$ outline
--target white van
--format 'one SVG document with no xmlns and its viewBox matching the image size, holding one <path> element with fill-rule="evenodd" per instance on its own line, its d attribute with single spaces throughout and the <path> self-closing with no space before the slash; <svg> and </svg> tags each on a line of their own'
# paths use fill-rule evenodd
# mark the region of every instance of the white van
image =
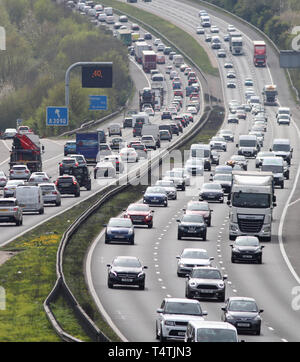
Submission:
<svg viewBox="0 0 300 362">
<path fill-rule="evenodd" d="M 112 7 L 105 7 L 104 9 L 104 13 L 108 16 L 112 16 L 113 15 L 113 11 Z"/>
<path fill-rule="evenodd" d="M 279 107 L 277 112 L 276 114 L 276 118 L 280 117 L 279 116 L 284 114 L 285 115 L 289 115 L 290 117 L 292 116 L 290 112 L 290 108 L 288 107 Z"/>
<path fill-rule="evenodd" d="M 157 82 L 162 82 L 164 81 L 164 77 L 163 74 L 159 73 L 155 74 L 151 76 L 151 80 Z"/>
<path fill-rule="evenodd" d="M 115 20 L 114 22 L 114 16 L 111 16 L 107 15 L 105 21 L 107 24 L 114 24 Z"/>
<path fill-rule="evenodd" d="M 112 162 L 102 161 L 101 161 L 97 163 L 94 170 L 94 179 L 101 178 L 115 178 L 116 176 L 116 169 L 113 164 Z"/>
<path fill-rule="evenodd" d="M 208 15 L 204 15 L 199 19 L 201 19 L 201 23 L 202 27 L 211 27 L 210 17 Z"/>
<path fill-rule="evenodd" d="M 187 326 L 185 338 L 185 342 L 239 342 L 236 328 L 231 324 L 227 322 L 211 321 L 189 321 Z"/>
<path fill-rule="evenodd" d="M 16 194 L 15 196 L 18 201 L 19 204 L 22 208 L 23 212 L 38 212 L 39 214 L 43 214 L 44 212 L 44 203 L 43 199 L 42 190 L 40 186 L 39 185 L 35 186 L 31 185 L 21 185 L 16 188 Z"/>
</svg>

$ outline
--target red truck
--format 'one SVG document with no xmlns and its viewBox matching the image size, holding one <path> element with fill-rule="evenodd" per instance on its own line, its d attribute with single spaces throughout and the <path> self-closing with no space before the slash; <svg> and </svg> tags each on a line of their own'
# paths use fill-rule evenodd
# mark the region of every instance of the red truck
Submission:
<svg viewBox="0 0 300 362">
<path fill-rule="evenodd" d="M 13 139 L 12 149 L 10 153 L 10 160 L 9 164 L 11 168 L 14 165 L 22 164 L 26 164 L 31 172 L 35 172 L 42 171 L 42 167 L 41 150 L 43 150 L 40 144 L 39 136 L 29 132 L 22 134 L 17 133 Z"/>
<path fill-rule="evenodd" d="M 156 69 L 157 61 L 157 56 L 155 52 L 150 50 L 143 50 L 142 53 L 142 64 L 144 72 L 150 72 L 150 70 L 155 69 Z"/>
<path fill-rule="evenodd" d="M 253 41 L 254 49 L 254 59 L 253 57 L 254 64 L 257 68 L 258 66 L 265 67 L 266 65 L 266 57 L 267 59 L 266 52 L 266 43 L 263 41 Z"/>
</svg>

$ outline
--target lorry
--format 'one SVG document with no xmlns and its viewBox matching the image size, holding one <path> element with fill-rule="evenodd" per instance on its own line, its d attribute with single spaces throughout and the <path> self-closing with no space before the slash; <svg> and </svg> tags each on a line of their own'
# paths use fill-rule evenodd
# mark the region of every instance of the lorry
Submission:
<svg viewBox="0 0 300 362">
<path fill-rule="evenodd" d="M 106 135 L 104 131 L 100 129 L 93 132 L 77 132 L 76 135 L 76 153 L 84 156 L 88 164 L 89 163 L 96 163 L 97 161 L 97 156 L 100 149 L 100 143 L 105 143 L 106 141 Z"/>
<path fill-rule="evenodd" d="M 144 72 L 149 73 L 152 69 L 156 69 L 157 61 L 157 57 L 156 53 L 152 50 L 143 50 L 142 53 L 142 64 Z"/>
<path fill-rule="evenodd" d="M 132 115 L 133 123 L 133 135 L 134 137 L 143 135 L 142 134 L 142 128 L 144 124 L 148 124 L 150 123 L 148 114 L 144 112 L 139 112 L 139 113 Z"/>
<path fill-rule="evenodd" d="M 120 29 L 118 30 L 117 31 L 117 38 L 122 41 L 124 45 L 129 46 L 133 45 L 132 44 L 132 38 L 131 31 L 126 29 Z"/>
<path fill-rule="evenodd" d="M 253 41 L 254 51 L 253 61 L 255 66 L 258 67 L 265 67 L 266 65 L 266 61 L 267 57 L 266 52 L 266 43 L 263 41 Z"/>
<path fill-rule="evenodd" d="M 256 236 L 262 240 L 269 241 L 271 240 L 272 230 L 272 213 L 273 209 L 276 205 L 276 198 L 274 195 L 274 181 L 272 172 L 252 171 L 233 171 L 233 176 L 231 192 L 228 196 L 227 204 L 230 206 L 229 219 L 229 239 L 234 241 L 237 236 L 245 235 Z"/>
<path fill-rule="evenodd" d="M 148 50 L 149 50 L 149 46 L 147 42 L 141 41 L 137 41 L 134 46 L 135 54 L 135 60 L 140 64 L 142 64 L 143 51 Z"/>
<path fill-rule="evenodd" d="M 264 104 L 267 105 L 277 105 L 277 97 L 278 93 L 277 90 L 277 86 L 273 84 L 269 84 L 264 86 L 262 93 L 264 100 Z"/>
<path fill-rule="evenodd" d="M 17 133 L 13 139 L 12 148 L 10 152 L 10 163 L 9 161 L 10 168 L 15 165 L 23 164 L 21 165 L 27 165 L 27 166 L 31 173 L 36 172 L 42 171 L 42 161 L 41 154 L 44 149 L 40 142 L 39 136 L 31 132 L 26 133 L 22 134 Z"/>
<path fill-rule="evenodd" d="M 142 111 L 143 105 L 148 104 L 154 109 L 155 101 L 155 92 L 150 88 L 146 87 L 141 91 L 139 91 L 139 103 L 140 111 Z"/>
<path fill-rule="evenodd" d="M 157 82 L 153 81 L 151 84 L 151 88 L 155 95 L 155 101 L 154 110 L 159 110 L 163 107 L 165 90 L 163 82 Z"/>
<path fill-rule="evenodd" d="M 156 149 L 156 147 L 160 148 L 160 144 L 159 129 L 159 125 L 155 124 L 144 124 L 141 131 L 141 136 L 153 136 L 154 139 L 156 143 L 156 145 L 153 145 L 153 148 Z"/>
<path fill-rule="evenodd" d="M 184 59 L 182 55 L 178 54 L 177 54 L 173 56 L 173 64 L 176 66 L 174 67 L 179 67 L 184 64 Z"/>
<path fill-rule="evenodd" d="M 233 32 L 229 34 L 229 46 L 230 50 L 233 55 L 242 55 L 243 53 L 243 43 L 242 34 L 237 32 Z"/>
</svg>

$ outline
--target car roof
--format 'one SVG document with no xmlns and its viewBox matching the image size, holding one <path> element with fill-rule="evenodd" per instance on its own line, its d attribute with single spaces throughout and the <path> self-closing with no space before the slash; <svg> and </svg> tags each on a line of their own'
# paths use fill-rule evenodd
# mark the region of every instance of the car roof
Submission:
<svg viewBox="0 0 300 362">
<path fill-rule="evenodd" d="M 183 251 L 202 251 L 207 252 L 207 250 L 202 248 L 184 248 Z"/>
<path fill-rule="evenodd" d="M 231 301 L 235 300 L 244 301 L 252 301 L 256 303 L 255 299 L 251 297 L 246 297 L 232 296 L 234 297 L 229 297 L 228 300 Z"/>
<path fill-rule="evenodd" d="M 7 198 L 0 198 L 0 201 L 15 201 L 18 199 L 11 197 Z"/>
<path fill-rule="evenodd" d="M 214 328 L 227 329 L 236 331 L 236 328 L 231 324 L 227 322 L 216 321 L 198 320 L 191 320 L 190 319 L 189 324 L 197 328 Z"/>
<path fill-rule="evenodd" d="M 197 300 L 195 300 L 184 298 L 177 298 L 168 297 L 164 298 L 164 301 L 167 302 L 176 302 L 180 303 L 184 302 L 185 303 L 197 304 L 201 303 Z"/>
</svg>

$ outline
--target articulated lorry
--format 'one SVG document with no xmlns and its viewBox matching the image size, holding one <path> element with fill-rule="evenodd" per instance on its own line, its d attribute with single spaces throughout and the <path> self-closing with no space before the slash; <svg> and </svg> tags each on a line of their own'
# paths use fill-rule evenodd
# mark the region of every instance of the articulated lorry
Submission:
<svg viewBox="0 0 300 362">
<path fill-rule="evenodd" d="M 99 129 L 100 130 L 98 130 L 94 132 L 80 132 L 76 133 L 76 153 L 79 154 L 83 155 L 88 163 L 96 163 L 97 161 L 97 157 L 98 153 L 100 150 L 100 143 L 105 143 L 106 141 L 106 135 L 104 131 Z"/>
<path fill-rule="evenodd" d="M 149 46 L 147 42 L 139 41 L 137 41 L 134 46 L 135 52 L 135 60 L 140 64 L 142 64 L 143 55 L 143 51 L 148 50 L 149 50 Z"/>
<path fill-rule="evenodd" d="M 266 65 L 266 61 L 267 57 L 266 52 L 266 43 L 263 41 L 253 41 L 254 51 L 253 61 L 255 66 L 258 67 L 265 67 Z"/>
<path fill-rule="evenodd" d="M 41 151 L 43 150 L 43 146 L 41 146 L 39 136 L 32 133 L 32 132 L 20 134 L 18 132 L 13 139 L 12 148 L 10 154 L 10 161 L 9 163 L 10 167 L 20 164 L 26 164 L 28 168 L 31 172 L 37 172 L 42 171 L 42 166 Z"/>
<path fill-rule="evenodd" d="M 233 55 L 242 55 L 243 53 L 243 43 L 242 34 L 237 32 L 234 32 L 229 34 L 229 46 L 230 50 Z"/>
<path fill-rule="evenodd" d="M 267 105 L 277 105 L 277 97 L 278 93 L 277 90 L 277 86 L 273 84 L 269 84 L 264 86 L 262 93 L 264 100 L 264 104 Z"/>
<path fill-rule="evenodd" d="M 276 198 L 274 194 L 274 181 L 272 172 L 250 171 L 233 171 L 233 177 L 231 193 L 229 194 L 227 203 L 230 207 L 229 238 L 233 241 L 237 236 L 244 235 L 249 235 L 256 236 L 265 241 L 270 241 L 272 233 L 272 215 L 273 207 L 276 206 Z"/>
</svg>

